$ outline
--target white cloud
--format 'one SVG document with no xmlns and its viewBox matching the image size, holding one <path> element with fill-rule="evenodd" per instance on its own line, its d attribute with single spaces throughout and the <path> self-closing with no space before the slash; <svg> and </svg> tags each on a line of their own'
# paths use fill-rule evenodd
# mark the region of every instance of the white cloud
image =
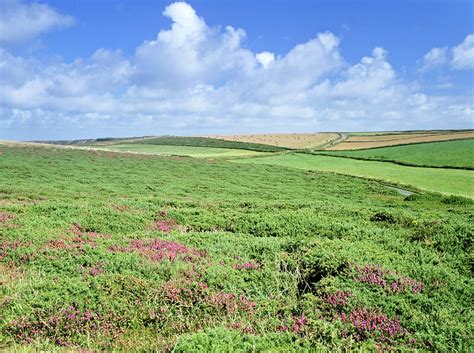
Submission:
<svg viewBox="0 0 474 353">
<path fill-rule="evenodd" d="M 448 52 L 447 48 L 432 48 L 428 53 L 424 55 L 422 62 L 422 70 L 428 70 L 432 68 L 446 64 L 448 61 L 447 50 Z"/>
<path fill-rule="evenodd" d="M 23 4 L 20 0 L 2 0 L 0 7 L 0 43 L 9 44 L 14 44 L 32 39 L 41 34 L 49 31 L 53 29 L 62 28 L 70 26 L 74 23 L 74 19 L 70 16 L 64 15 L 47 5 L 38 3 Z"/>
<path fill-rule="evenodd" d="M 266 68 L 270 65 L 269 64 L 275 60 L 275 54 L 267 51 L 264 51 L 260 53 L 255 54 L 256 58 L 263 67 Z"/>
<path fill-rule="evenodd" d="M 190 5 L 181 2 L 169 5 L 162 13 L 173 21 L 169 29 L 159 31 L 154 40 L 144 42 L 137 47 L 133 55 L 126 57 L 119 51 L 99 49 L 89 58 L 76 60 L 70 63 L 45 64 L 39 61 L 15 56 L 4 50 L 0 50 L 0 75 L 3 79 L 0 94 L 0 126 L 9 128 L 0 130 L 0 137 L 6 138 L 9 131 L 30 131 L 31 135 L 23 135 L 19 138 L 110 136 L 114 135 L 235 133 L 240 132 L 338 130 L 462 127 L 470 124 L 473 116 L 472 101 L 467 97 L 434 97 L 418 91 L 414 85 L 401 79 L 388 61 L 388 53 L 382 48 L 375 48 L 372 53 L 353 65 L 346 62 L 341 54 L 339 38 L 330 32 L 321 33 L 304 43 L 298 44 L 286 53 L 277 57 L 271 52 L 253 53 L 245 44 L 246 31 L 229 26 L 222 29 L 209 27 Z M 72 131 L 69 135 L 48 135 L 61 130 Z"/>
<path fill-rule="evenodd" d="M 453 57 L 451 63 L 452 67 L 459 70 L 468 69 L 474 69 L 474 34 L 471 34 L 466 37 L 462 43 L 452 49 L 452 53 Z"/>
<path fill-rule="evenodd" d="M 421 70 L 424 71 L 432 69 L 436 67 L 442 67 L 449 64 L 452 69 L 457 70 L 461 70 L 474 69 L 474 34 L 469 34 L 460 44 L 448 50 L 448 47 L 440 48 L 433 48 L 425 55 L 421 61 Z"/>
<path fill-rule="evenodd" d="M 182 2 L 170 4 L 162 14 L 172 19 L 173 23 L 170 30 L 163 30 L 158 33 L 156 40 L 146 41 L 137 48 L 133 59 L 135 64 L 134 83 L 139 85 L 181 88 L 203 83 L 218 84 L 227 77 L 235 74 L 250 72 L 257 64 L 252 52 L 242 47 L 242 42 L 246 36 L 245 31 L 228 26 L 222 32 L 207 26 L 202 18 L 197 15 L 191 6 Z"/>
</svg>

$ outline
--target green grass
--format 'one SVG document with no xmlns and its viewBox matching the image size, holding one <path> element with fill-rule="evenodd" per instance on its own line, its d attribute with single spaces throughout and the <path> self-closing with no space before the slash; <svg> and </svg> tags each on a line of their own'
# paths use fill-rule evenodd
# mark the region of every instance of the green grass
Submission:
<svg viewBox="0 0 474 353">
<path fill-rule="evenodd" d="M 220 139 L 200 137 L 163 136 L 158 137 L 131 138 L 122 140 L 110 140 L 104 141 L 104 139 L 89 141 L 87 143 L 88 145 L 105 144 L 123 144 L 156 145 L 179 146 L 202 147 L 235 149 L 256 151 L 263 152 L 275 152 L 288 150 L 286 148 L 269 145 L 254 143 L 250 143 L 234 141 L 228 141 Z"/>
<path fill-rule="evenodd" d="M 0 350 L 9 351 L 173 351 L 177 352 L 268 351 L 276 352 L 397 350 L 402 351 L 472 351 L 472 220 L 473 202 L 468 199 L 423 193 L 405 198 L 371 181 L 335 174 L 269 165 L 239 164 L 216 160 L 155 156 L 41 147 L 0 147 Z M 352 322 L 341 320 L 363 308 L 396 327 L 395 318 L 404 329 L 390 336 L 380 327 L 374 331 L 360 332 Z M 387 283 L 385 287 L 362 277 L 366 270 Z M 345 302 L 336 298 L 339 292 L 350 293 Z"/>
<path fill-rule="evenodd" d="M 270 164 L 307 170 L 316 170 L 351 175 L 359 177 L 370 178 L 407 186 L 413 186 L 419 189 L 447 194 L 459 195 L 474 198 L 474 171 L 462 170 L 431 168 L 412 167 L 383 162 L 359 160 L 321 155 L 315 155 L 299 153 L 295 154 L 278 155 L 260 158 L 250 158 L 237 161 L 243 163 Z"/>
<path fill-rule="evenodd" d="M 171 155 L 188 156 L 202 158 L 227 157 L 239 157 L 261 155 L 265 154 L 264 152 L 260 152 L 248 150 L 244 150 L 225 148 L 197 147 L 192 146 L 164 145 L 142 144 L 116 144 L 112 145 L 101 146 L 101 148 L 111 150 L 131 152 L 149 153 L 163 155 Z"/>
<path fill-rule="evenodd" d="M 381 148 L 375 148 L 363 150 L 345 151 L 337 151 L 317 152 L 331 155 L 385 161 L 391 161 L 408 165 L 442 167 L 469 168 L 474 169 L 474 159 L 473 155 L 474 149 L 474 139 L 468 139 L 466 140 L 459 140 L 439 142 L 412 144 L 414 145 L 396 146 Z"/>
<path fill-rule="evenodd" d="M 228 141 L 220 139 L 201 137 L 166 136 L 161 136 L 155 137 L 147 136 L 145 137 L 115 138 L 106 138 L 79 140 L 41 141 L 50 144 L 69 145 L 90 146 L 121 145 L 125 144 L 154 145 L 179 146 L 221 148 L 247 150 L 263 152 L 275 152 L 288 150 L 288 148 L 256 143 L 250 143 L 234 141 Z"/>
</svg>

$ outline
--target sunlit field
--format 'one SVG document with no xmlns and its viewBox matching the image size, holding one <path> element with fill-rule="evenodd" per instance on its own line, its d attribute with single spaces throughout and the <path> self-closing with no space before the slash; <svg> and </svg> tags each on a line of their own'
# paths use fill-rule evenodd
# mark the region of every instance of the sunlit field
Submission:
<svg viewBox="0 0 474 353">
<path fill-rule="evenodd" d="M 403 167 L 392 163 L 297 153 L 274 152 L 272 157 L 230 159 L 149 156 L 150 148 L 165 148 L 170 154 L 205 149 L 207 157 L 221 155 L 221 148 L 180 146 L 134 145 L 136 154 L 43 145 L 9 144 L 0 146 L 0 191 L 1 345 L 6 350 L 54 350 L 58 348 L 83 350 L 234 351 L 264 350 L 293 351 L 362 349 L 437 350 L 468 350 L 473 336 L 465 309 L 471 293 L 470 254 L 472 247 L 472 199 L 453 195 L 472 196 L 472 170 Z M 339 167 L 341 173 L 381 172 L 362 176 L 385 178 L 394 185 L 405 184 L 414 194 L 406 197 L 376 181 L 330 173 Z"/>
</svg>

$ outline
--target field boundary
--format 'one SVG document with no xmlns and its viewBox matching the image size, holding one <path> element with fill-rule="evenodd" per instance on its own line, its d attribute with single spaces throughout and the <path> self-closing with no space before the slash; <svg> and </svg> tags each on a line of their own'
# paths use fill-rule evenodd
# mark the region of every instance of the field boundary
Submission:
<svg viewBox="0 0 474 353">
<path fill-rule="evenodd" d="M 414 193 L 415 194 L 426 194 L 448 196 L 459 196 L 470 200 L 474 200 L 474 197 L 463 194 L 448 192 L 436 191 L 413 185 L 409 184 L 401 183 L 391 180 L 381 178 L 364 176 L 357 175 L 334 171 L 322 170 L 316 168 L 306 169 L 284 165 L 274 164 L 269 163 L 265 165 L 267 165 L 281 168 L 294 169 L 304 170 L 311 173 L 326 173 L 338 175 L 348 177 L 355 178 L 368 181 L 375 182 L 383 186 L 389 186 L 403 189 Z M 295 153 L 288 153 L 291 154 L 296 154 L 298 153 L 311 155 L 324 156 L 323 154 L 317 154 L 309 152 L 299 152 Z M 260 156 L 254 157 L 248 159 L 259 158 L 269 158 L 269 156 Z M 419 167 L 422 168 L 428 169 L 431 167 Z M 406 167 L 415 167 L 413 166 L 403 166 Z M 333 157 L 335 156 L 330 156 L 326 155 L 329 157 Z M 442 167 L 437 169 L 443 169 Z"/>
<path fill-rule="evenodd" d="M 339 150 L 322 150 L 316 149 L 313 151 L 332 153 L 336 152 L 357 151 L 369 150 L 378 149 L 382 149 L 396 147 L 404 146 L 417 145 L 424 144 L 439 143 L 453 141 L 471 140 L 474 139 L 473 137 L 470 137 L 466 138 L 456 138 L 444 140 L 418 142 L 404 143 L 393 145 L 383 146 L 369 147 L 353 149 Z M 351 141 L 350 143 L 355 143 L 355 141 Z M 347 140 L 346 143 L 349 143 Z M 368 142 L 372 142 L 374 141 L 370 141 Z M 382 141 L 380 142 L 384 142 L 386 141 Z"/>
<path fill-rule="evenodd" d="M 346 143 L 351 143 L 370 142 L 384 142 L 401 141 L 408 140 L 414 138 L 428 137 L 439 136 L 449 136 L 452 134 L 425 134 L 427 135 L 419 136 L 414 136 L 416 137 L 410 136 L 397 139 L 396 139 L 376 140 L 378 141 L 370 140 L 364 140 L 350 141 L 346 141 Z M 470 139 L 468 138 L 459 138 L 462 139 Z M 434 141 L 425 141 L 428 142 L 436 142 Z M 445 140 L 441 140 L 437 142 L 444 141 Z M 383 135 L 376 135 L 379 136 L 385 136 Z M 357 137 L 361 137 L 362 136 L 357 136 Z M 419 142 L 422 143 L 424 142 Z"/>
<path fill-rule="evenodd" d="M 389 136 L 406 134 L 419 133 L 435 134 L 442 135 L 450 133 L 455 133 L 460 132 L 458 133 L 474 132 L 474 129 L 454 129 L 452 130 L 414 130 L 390 131 L 383 132 L 383 131 L 377 132 L 379 131 L 369 132 L 371 131 L 363 132 L 345 132 L 351 136 Z"/>
<path fill-rule="evenodd" d="M 388 159 L 382 159 L 370 158 L 351 156 L 345 156 L 329 153 L 297 151 L 300 153 L 313 154 L 313 155 L 326 156 L 334 157 L 351 159 L 365 161 L 369 161 L 383 162 L 395 164 L 403 166 L 411 167 L 428 168 L 444 169 L 467 170 L 474 170 L 474 167 L 470 167 L 448 166 L 438 166 L 430 165 L 416 164 L 394 160 Z"/>
</svg>

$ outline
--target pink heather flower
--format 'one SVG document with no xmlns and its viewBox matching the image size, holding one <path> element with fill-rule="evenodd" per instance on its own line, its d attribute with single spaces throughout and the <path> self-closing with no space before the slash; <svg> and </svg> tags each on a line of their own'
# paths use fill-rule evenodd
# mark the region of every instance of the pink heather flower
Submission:
<svg viewBox="0 0 474 353">
<path fill-rule="evenodd" d="M 424 289 L 424 284 L 409 277 L 404 277 L 394 272 L 385 270 L 379 265 L 366 265 L 363 267 L 357 266 L 354 266 L 357 274 L 356 281 L 374 285 L 381 287 L 394 293 L 402 292 L 408 289 L 415 293 L 419 293 Z M 397 277 L 394 280 L 393 277 Z"/>
<path fill-rule="evenodd" d="M 389 319 L 385 314 L 364 308 L 360 308 L 351 312 L 348 317 L 344 314 L 341 314 L 341 321 L 344 323 L 351 323 L 354 331 L 352 335 L 356 340 L 361 340 L 369 336 L 373 333 L 378 333 L 383 336 L 394 337 L 400 337 L 405 336 L 406 330 L 402 328 L 397 318 L 393 319 Z"/>
<path fill-rule="evenodd" d="M 304 312 L 303 311 L 301 318 L 297 318 L 294 322 L 292 326 L 293 331 L 296 333 L 300 333 L 303 328 L 307 323 L 307 319 L 304 314 Z"/>
<path fill-rule="evenodd" d="M 191 248 L 177 242 L 169 240 L 158 239 L 154 239 L 150 241 L 136 240 L 132 240 L 128 248 L 116 246 L 109 247 L 109 251 L 124 252 L 135 252 L 156 262 L 162 261 L 166 259 L 172 261 L 174 261 L 180 254 L 186 262 L 203 256 L 203 254 L 195 249 Z"/>
<path fill-rule="evenodd" d="M 339 290 L 335 293 L 326 295 L 324 299 L 327 303 L 334 307 L 343 306 L 345 306 L 348 298 L 349 297 L 351 296 L 351 292 L 349 291 L 344 292 L 340 290 Z"/>
</svg>

